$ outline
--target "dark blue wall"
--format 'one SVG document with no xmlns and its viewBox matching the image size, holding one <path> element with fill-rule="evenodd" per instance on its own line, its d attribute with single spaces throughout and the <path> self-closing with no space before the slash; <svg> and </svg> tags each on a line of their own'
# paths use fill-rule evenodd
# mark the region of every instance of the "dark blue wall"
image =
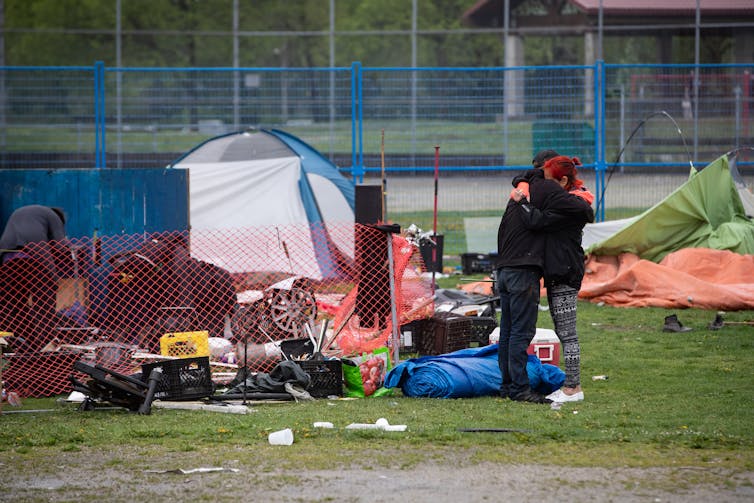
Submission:
<svg viewBox="0 0 754 503">
<path fill-rule="evenodd" d="M 38 204 L 63 207 L 67 215 L 67 235 L 71 238 L 93 237 L 95 231 L 98 236 L 146 233 L 189 229 L 188 170 L 158 169 L 109 169 L 22 169 L 0 170 L 0 229 L 4 228 L 10 214 L 18 207 L 29 204 Z"/>
</svg>

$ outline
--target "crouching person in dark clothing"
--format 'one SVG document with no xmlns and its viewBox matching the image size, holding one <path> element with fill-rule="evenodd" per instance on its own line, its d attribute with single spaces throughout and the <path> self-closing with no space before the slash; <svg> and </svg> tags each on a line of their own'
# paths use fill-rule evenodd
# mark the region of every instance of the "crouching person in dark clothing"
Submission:
<svg viewBox="0 0 754 503">
<path fill-rule="evenodd" d="M 0 329 L 14 332 L 14 346 L 26 350 L 39 350 L 49 339 L 54 323 L 59 275 L 54 256 L 63 246 L 62 242 L 65 238 L 65 215 L 62 209 L 38 205 L 30 205 L 19 208 L 12 213 L 0 238 L 0 286 L 2 290 L 0 298 Z"/>
</svg>

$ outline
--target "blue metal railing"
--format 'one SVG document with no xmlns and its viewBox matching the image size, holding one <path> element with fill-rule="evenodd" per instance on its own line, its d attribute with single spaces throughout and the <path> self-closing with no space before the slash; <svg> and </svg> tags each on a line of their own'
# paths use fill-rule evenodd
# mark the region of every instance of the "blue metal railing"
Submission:
<svg viewBox="0 0 754 503">
<path fill-rule="evenodd" d="M 605 193 L 611 177 L 647 171 L 684 174 L 689 163 L 700 166 L 729 150 L 754 144 L 754 128 L 751 117 L 754 106 L 753 65 L 617 65 L 600 62 L 582 66 L 455 68 L 364 67 L 360 62 L 337 68 L 111 68 L 98 61 L 91 67 L 0 67 L 0 142 L 2 167 L 152 167 L 165 165 L 206 138 L 248 126 L 284 129 L 298 136 L 322 152 L 358 182 L 380 173 L 380 131 L 385 131 L 385 171 L 398 176 L 430 176 L 433 170 L 433 146 L 442 146 L 441 171 L 471 177 L 519 170 L 528 166 L 532 156 L 539 148 L 552 148 L 582 158 L 585 173 L 594 177 L 598 220 L 605 219 Z M 744 153 L 740 167 L 751 167 L 751 153 Z M 691 88 L 698 80 L 701 89 Z"/>
</svg>

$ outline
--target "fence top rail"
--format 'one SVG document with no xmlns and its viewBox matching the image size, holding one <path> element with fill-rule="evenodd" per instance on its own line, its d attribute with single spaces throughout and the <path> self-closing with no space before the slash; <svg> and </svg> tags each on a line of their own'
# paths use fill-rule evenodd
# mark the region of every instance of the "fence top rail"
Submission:
<svg viewBox="0 0 754 503">
<path fill-rule="evenodd" d="M 571 70 L 578 69 L 594 69 L 594 65 L 552 65 L 550 66 L 504 66 L 482 67 L 362 67 L 362 71 L 504 71 L 527 70 L 558 70 L 567 69 Z"/>
<path fill-rule="evenodd" d="M 705 69 L 718 68 L 736 68 L 749 69 L 754 67 L 754 63 L 706 63 L 702 64 L 688 63 L 679 64 L 631 63 L 621 64 L 597 62 L 593 65 L 549 65 L 466 67 L 439 66 L 433 67 L 370 67 L 360 66 L 360 62 L 355 62 L 350 66 L 322 67 L 112 67 L 104 66 L 105 72 L 167 72 L 171 73 L 182 72 L 221 72 L 244 71 L 281 72 L 327 72 L 352 71 L 355 65 L 359 65 L 362 71 L 388 71 L 411 72 L 446 71 L 461 71 L 465 72 L 480 71 L 561 70 L 573 70 L 594 69 L 599 63 L 608 69 L 624 68 L 673 69 L 701 68 Z M 91 71 L 97 66 L 17 66 L 0 66 L 0 71 Z"/>
<path fill-rule="evenodd" d="M 739 63 L 717 64 L 702 64 L 687 63 L 683 64 L 605 64 L 605 68 L 644 68 L 657 69 L 680 68 L 750 68 L 754 68 L 754 63 Z"/>
<path fill-rule="evenodd" d="M 151 72 L 155 73 L 164 72 L 168 73 L 187 72 L 223 72 L 246 71 L 281 72 L 326 72 L 349 71 L 353 70 L 354 66 L 321 67 L 112 67 L 104 66 L 105 72 Z M 425 67 L 362 67 L 359 62 L 353 62 L 364 71 L 399 71 L 403 72 L 456 71 L 468 72 L 477 71 L 505 71 L 528 70 L 569 70 L 594 69 L 593 65 L 505 66 L 475 67 L 451 67 L 447 66 Z M 92 71 L 97 65 L 90 66 L 0 66 L 0 71 L 43 71 L 59 70 Z M 652 67 L 692 67 L 696 65 L 661 65 L 605 65 L 609 67 L 637 67 L 641 66 Z M 719 67 L 724 66 L 751 68 L 752 64 L 745 64 L 717 65 L 712 64 L 708 65 L 699 65 L 699 67 Z"/>
<path fill-rule="evenodd" d="M 125 73 L 132 72 L 151 72 L 155 73 L 166 72 L 172 73 L 183 72 L 229 72 L 244 71 L 267 72 L 327 72 L 350 71 L 352 67 L 305 67 L 307 68 L 299 67 L 126 67 L 106 67 L 104 71 Z"/>
<path fill-rule="evenodd" d="M 95 66 L 0 66 L 0 71 L 47 71 L 56 70 L 54 71 L 62 70 L 73 71 L 71 70 L 80 71 L 93 71 Z"/>
</svg>

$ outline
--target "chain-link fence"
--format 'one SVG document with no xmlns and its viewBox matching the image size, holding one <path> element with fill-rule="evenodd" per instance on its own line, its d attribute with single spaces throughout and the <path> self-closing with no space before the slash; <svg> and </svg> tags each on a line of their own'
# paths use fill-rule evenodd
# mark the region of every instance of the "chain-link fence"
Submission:
<svg viewBox="0 0 754 503">
<path fill-rule="evenodd" d="M 109 68 L 100 63 L 92 67 L 0 67 L 0 161 L 5 168 L 112 167 L 164 167 L 208 138 L 248 127 L 284 129 L 310 144 L 359 182 L 387 181 L 387 214 L 396 222 L 431 228 L 435 193 L 433 179 L 435 145 L 440 147 L 439 230 L 446 234 L 446 251 L 452 254 L 491 251 L 468 249 L 464 219 L 498 217 L 504 205 L 501 199 L 514 173 L 528 166 L 535 151 L 550 147 L 584 161 L 583 177 L 598 197 L 598 220 L 631 217 L 663 199 L 687 178 L 690 164 L 700 168 L 727 152 L 738 149 L 738 166 L 745 182 L 752 187 L 754 130 L 751 119 L 754 97 L 751 64 L 705 65 L 616 65 L 600 63 L 590 66 L 458 68 L 373 68 L 354 63 L 349 67 L 319 68 Z"/>
<path fill-rule="evenodd" d="M 344 225 L 319 228 L 315 225 L 112 236 L 27 245 L 24 249 L 5 254 L 0 269 L 0 330 L 13 333 L 7 340 L 2 378 L 8 391 L 24 396 L 50 396 L 70 389 L 69 375 L 85 378 L 72 370 L 74 361 L 96 363 L 116 372 L 128 374 L 140 371 L 140 365 L 177 357 L 210 356 L 213 379 L 222 384 L 230 380 L 241 367 L 256 372 L 269 372 L 280 360 L 300 356 L 302 347 L 317 338 L 317 349 L 327 356 L 352 355 L 394 342 L 398 326 L 430 315 L 433 309 L 431 285 L 416 246 L 402 236 L 376 226 Z M 351 240 L 351 249 L 335 244 Z"/>
</svg>

